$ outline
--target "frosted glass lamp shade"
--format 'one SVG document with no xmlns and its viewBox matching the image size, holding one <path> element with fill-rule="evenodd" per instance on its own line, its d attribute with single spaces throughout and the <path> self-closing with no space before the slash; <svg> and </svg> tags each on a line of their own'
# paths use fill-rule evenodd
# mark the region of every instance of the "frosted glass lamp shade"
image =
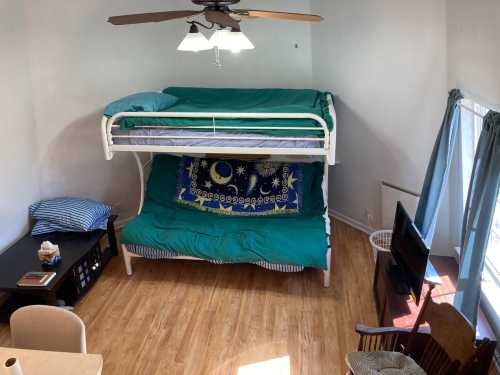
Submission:
<svg viewBox="0 0 500 375">
<path fill-rule="evenodd" d="M 177 50 L 182 51 L 189 51 L 196 52 L 206 50 L 213 48 L 205 36 L 201 33 L 199 31 L 196 25 L 191 25 L 190 31 L 181 42 L 177 48 Z"/>
<path fill-rule="evenodd" d="M 238 52 L 242 50 L 251 50 L 255 48 L 253 44 L 246 36 L 243 32 L 239 31 L 232 31 L 229 33 L 229 37 L 231 46 L 230 50 L 237 53 Z"/>
<path fill-rule="evenodd" d="M 230 32 L 231 31 L 224 29 L 220 29 L 222 30 L 216 30 L 212 35 L 209 40 L 209 43 L 212 47 L 213 48 L 217 47 L 219 49 L 224 49 L 226 48 L 222 48 L 226 45 L 227 41 L 227 36 Z"/>
<path fill-rule="evenodd" d="M 255 48 L 249 39 L 239 30 L 231 30 L 224 29 L 220 30 L 216 30 L 210 38 L 209 43 L 214 47 L 216 47 L 221 50 L 230 50 L 234 52 L 238 52 L 242 50 L 247 50 Z"/>
</svg>

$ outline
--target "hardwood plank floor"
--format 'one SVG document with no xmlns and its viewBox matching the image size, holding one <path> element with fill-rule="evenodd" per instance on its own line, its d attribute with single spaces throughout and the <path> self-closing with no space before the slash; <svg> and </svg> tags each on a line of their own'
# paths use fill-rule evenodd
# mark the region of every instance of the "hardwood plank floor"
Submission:
<svg viewBox="0 0 500 375">
<path fill-rule="evenodd" d="M 102 353 L 104 357 L 104 374 L 238 374 L 239 369 L 246 374 L 244 366 L 281 358 L 280 364 L 289 362 L 290 371 L 279 372 L 274 369 L 273 374 L 345 374 L 344 355 L 355 348 L 358 340 L 353 328 L 357 322 L 375 326 L 376 316 L 372 294 L 373 260 L 367 236 L 340 222 L 334 224 L 332 263 L 332 286 L 328 289 L 322 288 L 322 272 L 310 269 L 298 274 L 284 274 L 267 271 L 251 265 L 214 265 L 202 262 L 186 261 L 161 261 L 133 260 L 134 276 L 126 276 L 121 257 L 113 259 L 96 285 L 77 306 L 75 311 L 85 322 L 87 329 L 87 346 L 90 353 Z M 0 328 L 0 346 L 9 346 L 9 328 L 4 323 Z M 260 369 L 252 374 L 263 374 Z"/>
</svg>

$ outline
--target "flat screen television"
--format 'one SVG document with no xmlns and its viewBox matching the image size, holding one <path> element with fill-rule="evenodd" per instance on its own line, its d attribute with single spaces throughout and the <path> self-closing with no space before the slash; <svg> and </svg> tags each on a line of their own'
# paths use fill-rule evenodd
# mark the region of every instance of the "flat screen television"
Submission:
<svg viewBox="0 0 500 375">
<path fill-rule="evenodd" d="M 403 293 L 410 293 L 413 297 L 417 305 L 419 304 L 429 256 L 429 250 L 415 225 L 401 203 L 402 202 L 398 202 L 396 212 L 391 244 L 391 251 L 396 267 L 392 269 L 392 273 L 400 287 L 407 287 L 406 292 L 403 288 Z"/>
</svg>

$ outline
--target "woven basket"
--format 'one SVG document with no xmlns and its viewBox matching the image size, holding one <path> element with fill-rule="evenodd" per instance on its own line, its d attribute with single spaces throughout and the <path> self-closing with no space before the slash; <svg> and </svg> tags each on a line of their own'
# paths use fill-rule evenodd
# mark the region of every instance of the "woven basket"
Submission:
<svg viewBox="0 0 500 375">
<path fill-rule="evenodd" d="M 370 235 L 369 240 L 373 250 L 374 255 L 374 259 L 376 259 L 377 253 L 380 251 L 390 251 L 391 246 L 392 234 L 393 230 L 381 230 L 374 232 Z"/>
</svg>

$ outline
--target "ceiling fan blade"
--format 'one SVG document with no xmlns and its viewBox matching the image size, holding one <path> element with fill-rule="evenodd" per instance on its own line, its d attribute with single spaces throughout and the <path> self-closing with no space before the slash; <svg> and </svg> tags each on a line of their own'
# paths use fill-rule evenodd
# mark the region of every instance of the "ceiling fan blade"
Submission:
<svg viewBox="0 0 500 375">
<path fill-rule="evenodd" d="M 207 10 L 205 13 L 206 20 L 211 23 L 217 24 L 223 27 L 229 27 L 237 29 L 239 29 L 239 22 L 226 13 L 225 13 L 221 11 L 217 11 Z"/>
<path fill-rule="evenodd" d="M 189 17 L 197 15 L 203 12 L 199 11 L 192 11 L 185 10 L 181 11 L 171 11 L 151 13 L 134 14 L 128 15 L 114 16 L 109 18 L 107 21 L 114 25 L 124 25 L 145 23 L 166 21 L 176 19 Z"/>
<path fill-rule="evenodd" d="M 323 20 L 323 17 L 316 15 L 296 13 L 283 12 L 279 12 L 259 10 L 250 10 L 240 9 L 231 11 L 235 13 L 242 16 L 258 18 L 269 18 L 273 19 L 294 20 L 298 21 L 319 22 Z"/>
</svg>

